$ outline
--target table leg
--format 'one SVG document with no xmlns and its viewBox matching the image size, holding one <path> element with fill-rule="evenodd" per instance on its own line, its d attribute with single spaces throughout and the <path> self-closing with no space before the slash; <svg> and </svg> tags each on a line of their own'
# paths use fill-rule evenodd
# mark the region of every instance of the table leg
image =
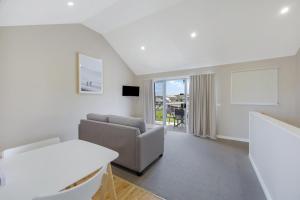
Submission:
<svg viewBox="0 0 300 200">
<path fill-rule="evenodd" d="M 102 185 L 100 190 L 99 191 L 98 199 L 97 200 L 104 200 L 105 198 L 105 194 L 107 190 L 107 178 L 108 180 L 106 172 L 103 176 L 102 181 Z M 97 198 L 93 199 L 94 200 L 96 200 L 96 199 Z"/>
<path fill-rule="evenodd" d="M 117 197 L 115 189 L 115 185 L 114 183 L 112 171 L 111 165 L 110 163 L 107 167 L 107 173 L 104 174 L 102 180 L 102 184 L 101 188 L 95 196 L 96 197 L 92 199 L 95 200 L 105 200 L 105 198 L 108 194 L 110 198 L 108 199 L 117 200 Z"/>
<path fill-rule="evenodd" d="M 109 164 L 108 167 L 108 175 L 107 173 L 108 177 L 107 176 L 109 183 L 110 194 L 111 192 L 112 198 L 113 200 L 117 200 L 117 197 L 115 189 L 115 185 L 114 183 L 112 171 L 111 164 Z"/>
</svg>

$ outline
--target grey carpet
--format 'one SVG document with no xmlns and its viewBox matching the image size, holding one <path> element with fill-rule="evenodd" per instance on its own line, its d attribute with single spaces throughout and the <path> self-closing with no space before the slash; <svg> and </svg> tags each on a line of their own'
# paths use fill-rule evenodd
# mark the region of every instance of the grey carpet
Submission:
<svg viewBox="0 0 300 200">
<path fill-rule="evenodd" d="M 216 142 L 206 139 L 198 138 L 187 133 L 173 132 L 169 131 L 166 135 L 165 140 L 165 152 L 164 156 L 149 168 L 141 178 L 123 169 L 117 167 L 113 167 L 113 173 L 151 191 L 156 194 L 169 200 L 265 200 L 264 194 L 249 161 L 248 154 L 248 146 L 246 143 L 232 142 L 221 140 Z"/>
</svg>

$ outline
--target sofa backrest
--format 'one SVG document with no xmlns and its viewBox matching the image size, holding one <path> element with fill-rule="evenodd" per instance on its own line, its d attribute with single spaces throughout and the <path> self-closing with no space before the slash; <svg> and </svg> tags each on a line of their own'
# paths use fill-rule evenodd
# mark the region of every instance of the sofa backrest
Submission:
<svg viewBox="0 0 300 200">
<path fill-rule="evenodd" d="M 108 120 L 109 123 L 119 124 L 122 125 L 134 127 L 139 129 L 140 131 L 140 133 L 144 133 L 146 130 L 146 126 L 145 122 L 142 118 L 126 117 L 113 115 L 109 115 Z"/>
<path fill-rule="evenodd" d="M 90 114 L 87 114 L 87 120 L 90 120 L 102 122 L 108 122 L 108 115 L 104 115 L 92 113 L 88 113 Z"/>
<path fill-rule="evenodd" d="M 87 114 L 87 120 L 91 120 L 96 121 L 110 123 L 116 124 L 133 127 L 137 128 L 141 131 L 139 132 L 142 133 L 146 132 L 146 124 L 144 120 L 144 119 L 141 118 L 127 117 L 115 115 L 104 115 L 100 114 L 90 113 L 91 114 Z"/>
</svg>

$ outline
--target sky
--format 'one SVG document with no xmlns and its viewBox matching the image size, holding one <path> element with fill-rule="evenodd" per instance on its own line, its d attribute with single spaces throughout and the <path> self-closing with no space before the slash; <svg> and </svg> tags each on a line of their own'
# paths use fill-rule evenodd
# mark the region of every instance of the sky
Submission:
<svg viewBox="0 0 300 200">
<path fill-rule="evenodd" d="M 184 80 L 169 80 L 171 81 L 166 81 L 166 94 L 167 96 L 172 95 L 177 95 L 181 93 L 184 93 Z M 162 96 L 163 94 L 163 83 L 161 82 L 156 82 L 155 85 L 155 94 L 158 96 Z"/>
</svg>

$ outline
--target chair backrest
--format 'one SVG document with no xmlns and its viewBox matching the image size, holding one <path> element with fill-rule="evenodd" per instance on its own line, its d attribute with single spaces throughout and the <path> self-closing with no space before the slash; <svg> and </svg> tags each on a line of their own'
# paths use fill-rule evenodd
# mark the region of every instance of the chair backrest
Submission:
<svg viewBox="0 0 300 200">
<path fill-rule="evenodd" d="M 102 178 L 105 172 L 105 168 L 101 168 L 95 175 L 85 182 L 78 185 L 70 189 L 59 192 L 50 195 L 40 196 L 32 199 L 35 200 L 91 200 L 92 198 L 100 188 L 102 183 Z"/>
<path fill-rule="evenodd" d="M 184 109 L 175 109 L 175 116 L 178 117 L 184 117 Z"/>
<path fill-rule="evenodd" d="M 56 137 L 54 138 L 52 138 L 33 143 L 20 146 L 13 148 L 7 149 L 2 152 L 2 158 L 7 158 L 15 155 L 21 153 L 36 149 L 50 145 L 59 143 L 60 142 L 60 138 Z"/>
</svg>

